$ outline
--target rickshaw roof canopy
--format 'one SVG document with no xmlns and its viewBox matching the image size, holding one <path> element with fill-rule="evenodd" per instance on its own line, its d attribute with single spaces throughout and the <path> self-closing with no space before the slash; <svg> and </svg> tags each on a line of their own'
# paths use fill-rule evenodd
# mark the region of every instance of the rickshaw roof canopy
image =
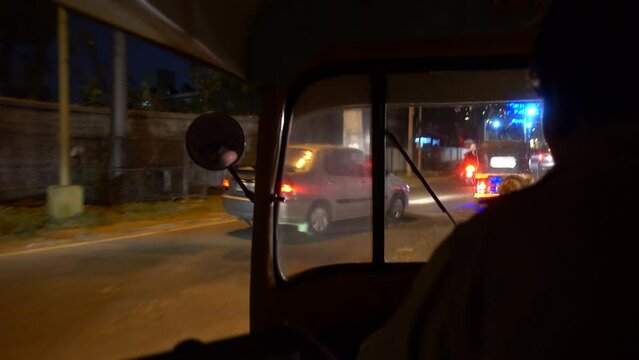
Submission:
<svg viewBox="0 0 639 360">
<path fill-rule="evenodd" d="M 96 1 L 74 0 L 53 0 L 62 6 L 192 57 L 255 83 L 268 83 L 290 79 L 308 67 L 345 60 L 361 61 L 416 56 L 456 56 L 529 54 L 535 32 L 534 25 L 542 14 L 544 1 L 533 2 L 517 0 L 502 1 L 474 0 L 425 1 L 421 0 L 312 0 L 304 1 L 282 0 L 246 0 L 234 1 L 212 0 L 106 0 Z"/>
</svg>

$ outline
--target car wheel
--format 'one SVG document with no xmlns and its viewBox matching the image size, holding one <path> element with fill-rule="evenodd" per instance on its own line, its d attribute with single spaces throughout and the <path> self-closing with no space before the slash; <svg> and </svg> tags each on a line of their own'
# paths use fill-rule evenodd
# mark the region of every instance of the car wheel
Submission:
<svg viewBox="0 0 639 360">
<path fill-rule="evenodd" d="M 403 198 L 399 195 L 394 195 L 392 199 L 389 207 L 388 214 L 389 220 L 394 223 L 398 223 L 401 219 L 403 217 L 405 208 L 404 206 L 404 202 Z"/>
<path fill-rule="evenodd" d="M 308 218 L 308 229 L 310 233 L 319 235 L 326 233 L 330 224 L 330 217 L 327 208 L 323 205 L 316 205 L 310 212 Z"/>
</svg>

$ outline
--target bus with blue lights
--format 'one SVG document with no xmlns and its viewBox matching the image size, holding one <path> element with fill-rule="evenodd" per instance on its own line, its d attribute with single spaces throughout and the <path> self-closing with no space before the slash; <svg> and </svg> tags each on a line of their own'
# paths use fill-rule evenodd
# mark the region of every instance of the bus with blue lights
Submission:
<svg viewBox="0 0 639 360">
<path fill-rule="evenodd" d="M 478 156 L 478 163 L 473 192 L 478 205 L 492 198 L 525 188 L 541 177 L 541 166 L 532 166 L 534 160 L 538 159 L 539 153 L 546 148 L 542 127 L 543 102 L 532 101 L 509 102 L 489 106 L 484 122 L 480 142 L 477 150 Z"/>
</svg>

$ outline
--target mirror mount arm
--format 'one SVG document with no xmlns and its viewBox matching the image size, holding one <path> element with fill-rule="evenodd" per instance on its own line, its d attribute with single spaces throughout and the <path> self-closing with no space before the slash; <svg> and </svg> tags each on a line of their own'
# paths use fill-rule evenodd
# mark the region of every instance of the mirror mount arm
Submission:
<svg viewBox="0 0 639 360">
<path fill-rule="evenodd" d="M 234 179 L 242 189 L 248 199 L 253 203 L 255 203 L 255 196 L 254 192 L 250 191 L 246 186 L 240 177 L 236 170 L 236 169 L 231 166 L 230 165 L 227 169 Z"/>
</svg>

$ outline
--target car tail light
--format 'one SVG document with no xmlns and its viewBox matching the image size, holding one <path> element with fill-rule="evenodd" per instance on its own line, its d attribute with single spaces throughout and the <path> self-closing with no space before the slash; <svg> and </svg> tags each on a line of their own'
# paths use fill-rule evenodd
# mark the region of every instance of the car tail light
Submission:
<svg viewBox="0 0 639 360">
<path fill-rule="evenodd" d="M 281 181 L 281 184 L 279 194 L 282 197 L 290 197 L 299 194 L 302 189 L 299 185 L 292 181 L 291 177 L 287 175 L 284 175 Z"/>
<path fill-rule="evenodd" d="M 483 194 L 486 192 L 487 186 L 485 181 L 479 181 L 477 184 L 477 193 L 479 194 Z"/>
<path fill-rule="evenodd" d="M 291 177 L 287 175 L 285 175 L 282 179 L 282 180 L 279 193 L 282 197 L 295 195 L 298 191 L 299 190 L 298 188 L 291 179 Z"/>
<path fill-rule="evenodd" d="M 223 179 L 222 186 L 225 190 L 228 190 L 230 187 L 230 179 L 225 179 L 227 178 Z"/>
<path fill-rule="evenodd" d="M 288 195 L 292 195 L 295 191 L 295 187 L 291 184 L 287 183 L 283 183 L 280 190 L 280 194 L 284 196 Z"/>
<path fill-rule="evenodd" d="M 543 154 L 539 153 L 541 154 L 538 154 L 538 161 L 541 162 L 543 161 L 543 156 L 544 158 Z"/>
</svg>

